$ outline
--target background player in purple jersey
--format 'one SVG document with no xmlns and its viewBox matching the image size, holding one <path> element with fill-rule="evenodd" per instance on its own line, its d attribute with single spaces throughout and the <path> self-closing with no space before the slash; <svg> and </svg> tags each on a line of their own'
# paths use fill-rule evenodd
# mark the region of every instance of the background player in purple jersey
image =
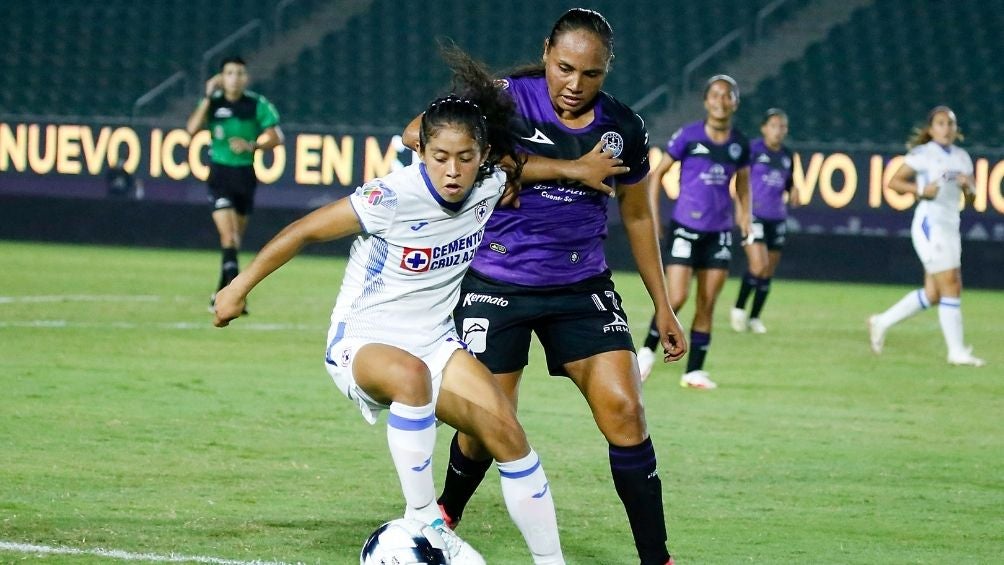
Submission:
<svg viewBox="0 0 1004 565">
<path fill-rule="evenodd" d="M 788 205 L 796 208 L 799 204 L 798 194 L 793 182 L 792 167 L 793 160 L 791 151 L 782 144 L 788 132 L 788 118 L 785 112 L 778 108 L 770 108 L 765 112 L 761 125 L 762 138 L 751 141 L 751 166 L 750 181 L 752 193 L 753 217 L 752 227 L 753 243 L 744 246 L 749 269 L 743 276 L 736 303 L 730 314 L 731 327 L 738 332 L 751 331 L 758 334 L 766 333 L 766 328 L 760 318 L 761 313 L 769 292 L 773 275 L 779 265 L 786 238 L 786 225 L 787 211 L 784 195 L 788 193 Z M 747 315 L 745 308 L 751 292 L 753 296 L 751 312 Z"/>
<path fill-rule="evenodd" d="M 681 358 L 686 352 L 685 336 L 668 302 L 653 220 L 647 197 L 647 133 L 640 117 L 601 89 L 613 55 L 613 31 L 599 12 L 573 8 L 558 19 L 544 43 L 543 64 L 516 72 L 499 82 L 516 102 L 518 115 L 511 126 L 522 139 L 520 148 L 530 156 L 523 171 L 519 208 L 498 208 L 489 221 L 483 242 L 465 279 L 455 316 L 463 338 L 495 375 L 515 402 L 533 332 L 543 345 L 550 374 L 567 376 L 587 399 L 597 425 L 609 444 L 609 462 L 615 488 L 625 507 L 642 565 L 664 565 L 672 562 L 668 549 L 660 480 L 655 453 L 646 425 L 639 374 L 627 319 L 611 279 L 603 251 L 610 185 L 616 185 L 616 197 L 640 274 L 656 308 L 656 324 L 667 362 Z M 491 463 L 491 456 L 477 438 L 459 433 L 452 444 L 445 488 L 440 500 L 445 516 L 456 523 Z"/>
<path fill-rule="evenodd" d="M 749 144 L 744 135 L 732 127 L 732 117 L 738 107 L 739 93 L 735 80 L 726 75 L 715 75 L 707 81 L 704 91 L 705 120 L 692 123 L 678 130 L 667 143 L 667 152 L 649 179 L 649 195 L 657 218 L 662 178 L 674 162 L 680 161 L 680 189 L 670 224 L 665 231 L 666 243 L 663 249 L 672 309 L 676 311 L 685 304 L 695 272 L 697 280 L 696 310 L 690 333 L 690 354 L 680 384 L 684 387 L 711 389 L 718 387 L 702 367 L 711 342 L 713 309 L 728 274 L 733 221 L 738 226 L 745 244 L 751 234 L 749 179 Z M 647 377 L 653 365 L 654 353 L 662 334 L 654 323 L 638 355 L 642 376 Z M 730 191 L 730 181 L 735 178 L 735 206 Z"/>
</svg>

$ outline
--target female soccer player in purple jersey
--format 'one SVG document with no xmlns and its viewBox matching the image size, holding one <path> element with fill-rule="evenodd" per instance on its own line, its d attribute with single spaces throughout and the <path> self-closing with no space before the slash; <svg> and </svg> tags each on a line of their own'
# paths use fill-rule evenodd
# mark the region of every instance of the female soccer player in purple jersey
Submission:
<svg viewBox="0 0 1004 565">
<path fill-rule="evenodd" d="M 786 238 L 786 225 L 787 209 L 784 196 L 788 193 L 788 205 L 795 207 L 799 206 L 798 194 L 793 182 L 792 167 L 792 152 L 782 144 L 788 132 L 788 118 L 785 112 L 778 108 L 770 108 L 765 112 L 761 125 L 762 138 L 751 141 L 751 170 L 750 179 L 753 207 L 753 243 L 743 247 L 747 255 L 748 270 L 743 277 L 737 300 L 730 314 L 731 327 L 738 332 L 751 331 L 758 334 L 766 333 L 766 328 L 760 318 L 761 313 L 769 292 L 773 275 L 779 265 Z M 751 292 L 753 296 L 751 312 L 747 315 L 745 308 Z"/>
<path fill-rule="evenodd" d="M 680 161 L 680 191 L 669 226 L 665 230 L 666 244 L 663 248 L 672 309 L 676 311 L 685 304 L 695 272 L 697 280 L 697 304 L 690 334 L 690 351 L 686 370 L 680 381 L 681 386 L 702 389 L 713 389 L 717 386 L 702 367 L 710 344 L 714 306 L 728 274 L 731 251 L 733 220 L 738 226 L 745 244 L 750 242 L 751 228 L 749 181 L 749 144 L 745 136 L 732 126 L 732 117 L 739 104 L 739 91 L 734 79 L 726 75 L 715 75 L 707 81 L 704 91 L 704 104 L 707 114 L 706 119 L 685 126 L 676 132 L 667 144 L 667 152 L 649 179 L 649 192 L 653 209 L 658 212 L 662 178 L 674 162 Z M 651 371 L 654 351 L 661 337 L 654 324 L 638 355 L 643 378 Z M 735 207 L 730 192 L 730 181 L 735 177 Z"/>
<path fill-rule="evenodd" d="M 217 294 L 215 325 L 224 326 L 240 315 L 248 293 L 267 276 L 294 257 L 306 244 L 356 235 L 338 298 L 332 313 L 325 358 L 326 369 L 342 393 L 356 404 L 367 421 L 375 424 L 379 411 L 388 410 L 387 442 L 406 502 L 405 516 L 431 525 L 445 538 L 454 564 L 482 565 L 486 562 L 445 524 L 436 498 L 431 465 L 438 419 L 478 439 L 499 463 L 502 494 L 514 523 L 523 535 L 535 564 L 563 565 L 551 490 L 536 453 L 530 448 L 511 401 L 485 366 L 475 360 L 459 338 L 451 314 L 474 249 L 455 249 L 451 244 L 478 241 L 507 181 L 520 177 L 516 141 L 506 127 L 514 112 L 512 101 L 498 90 L 490 74 L 460 51 L 445 53 L 457 78 L 455 86 L 461 95 L 439 99 L 426 108 L 420 127 L 420 162 L 363 185 L 352 195 L 317 210 L 288 226 L 264 247 L 248 268 Z M 509 174 L 498 166 L 504 156 L 514 162 Z"/>
<path fill-rule="evenodd" d="M 571 9 L 558 19 L 544 43 L 543 65 L 518 71 L 499 82 L 516 103 L 518 115 L 511 126 L 522 139 L 521 148 L 529 157 L 523 171 L 519 207 L 498 208 L 486 226 L 485 237 L 464 282 L 455 315 L 461 335 L 515 402 L 533 332 L 544 347 L 549 373 L 568 377 L 584 396 L 609 447 L 609 463 L 615 488 L 626 510 L 642 565 L 664 565 L 672 562 L 667 546 L 662 494 L 655 453 L 646 424 L 639 373 L 627 320 L 604 257 L 608 200 L 612 184 L 639 271 L 656 309 L 656 323 L 667 362 L 681 358 L 686 352 L 685 336 L 668 302 L 653 220 L 647 197 L 647 133 L 640 117 L 601 89 L 613 55 L 613 32 L 604 16 L 591 10 Z M 445 515 L 456 524 L 492 460 L 481 441 L 467 434 L 458 434 L 452 445 L 446 483 L 440 501 Z"/>
</svg>

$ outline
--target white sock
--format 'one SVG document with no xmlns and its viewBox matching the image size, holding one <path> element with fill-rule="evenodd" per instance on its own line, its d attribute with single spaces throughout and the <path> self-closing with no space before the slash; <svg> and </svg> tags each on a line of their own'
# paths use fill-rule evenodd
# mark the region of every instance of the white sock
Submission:
<svg viewBox="0 0 1004 565">
<path fill-rule="evenodd" d="M 406 503 L 405 516 L 429 523 L 441 516 L 436 502 L 431 461 L 435 445 L 436 433 L 434 407 L 431 403 L 424 406 L 414 407 L 395 402 L 390 405 L 387 427 L 388 446 L 397 471 Z"/>
<path fill-rule="evenodd" d="M 930 307 L 930 303 L 927 298 L 923 288 L 920 288 L 909 292 L 895 304 L 877 317 L 880 325 L 886 329 Z"/>
<path fill-rule="evenodd" d="M 939 320 L 947 347 L 950 355 L 955 355 L 963 353 L 965 349 L 964 340 L 963 323 L 961 309 L 961 298 L 955 297 L 942 297 L 938 307 Z"/>
<path fill-rule="evenodd" d="M 565 564 L 561 550 L 553 499 L 546 476 L 535 451 L 531 450 L 528 455 L 518 460 L 496 464 L 501 476 L 501 490 L 511 518 L 522 534 L 531 552 L 535 564 Z"/>
</svg>

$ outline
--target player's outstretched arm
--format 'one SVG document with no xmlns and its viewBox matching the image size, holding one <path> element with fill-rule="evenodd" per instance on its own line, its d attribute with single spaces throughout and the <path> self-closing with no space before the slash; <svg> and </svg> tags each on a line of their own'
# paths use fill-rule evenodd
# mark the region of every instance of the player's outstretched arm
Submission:
<svg viewBox="0 0 1004 565">
<path fill-rule="evenodd" d="M 214 326 L 223 327 L 241 314 L 248 294 L 259 282 L 297 255 L 302 248 L 308 244 L 333 240 L 361 232 L 361 225 L 347 198 L 335 202 L 314 211 L 289 225 L 265 245 L 248 267 L 242 272 L 227 286 L 216 294 Z"/>
<path fill-rule="evenodd" d="M 638 271 L 655 306 L 655 323 L 660 332 L 666 363 L 681 359 L 687 351 L 687 342 L 681 325 L 668 300 L 668 293 L 656 233 L 655 218 L 650 207 L 647 192 L 650 185 L 648 176 L 637 183 L 618 187 L 618 198 L 620 211 Z"/>
</svg>

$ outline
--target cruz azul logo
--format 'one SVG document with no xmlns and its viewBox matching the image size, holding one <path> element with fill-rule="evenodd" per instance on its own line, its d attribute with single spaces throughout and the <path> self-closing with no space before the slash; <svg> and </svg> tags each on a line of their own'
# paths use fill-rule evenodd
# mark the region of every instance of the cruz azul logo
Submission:
<svg viewBox="0 0 1004 565">
<path fill-rule="evenodd" d="M 429 248 L 416 248 L 404 247 L 402 256 L 402 260 L 400 265 L 403 270 L 414 272 L 424 272 L 430 270 L 432 250 Z"/>
<path fill-rule="evenodd" d="M 401 263 L 401 269 L 412 272 L 424 272 L 449 267 L 465 265 L 471 261 L 484 235 L 483 228 L 472 234 L 460 237 L 446 244 L 431 248 L 419 248 L 403 247 Z"/>
</svg>

